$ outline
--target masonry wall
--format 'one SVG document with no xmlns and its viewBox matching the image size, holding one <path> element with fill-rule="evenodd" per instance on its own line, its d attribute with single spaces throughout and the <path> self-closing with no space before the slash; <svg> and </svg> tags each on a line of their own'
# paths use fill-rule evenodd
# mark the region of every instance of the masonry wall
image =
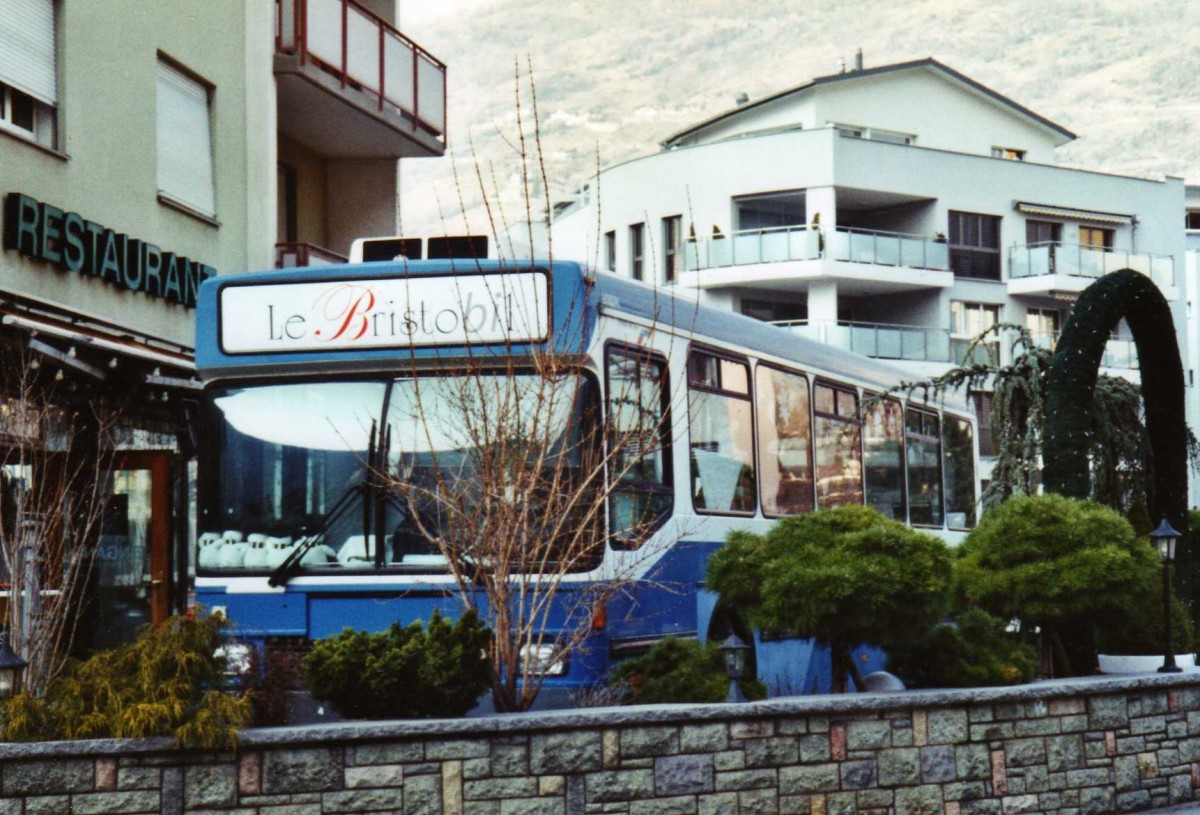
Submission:
<svg viewBox="0 0 1200 815">
<path fill-rule="evenodd" d="M 608 709 L 437 722 L 371 723 L 245 731 L 236 754 L 172 750 L 167 739 L 0 746 L 0 815 L 135 813 L 165 815 L 327 815 L 364 812 L 475 815 L 526 815 L 759 813 L 939 815 L 1126 812 L 1195 800 L 1200 780 L 1200 677 L 1190 675 L 1037 684 L 1016 689 L 799 698 L 751 704 Z"/>
</svg>

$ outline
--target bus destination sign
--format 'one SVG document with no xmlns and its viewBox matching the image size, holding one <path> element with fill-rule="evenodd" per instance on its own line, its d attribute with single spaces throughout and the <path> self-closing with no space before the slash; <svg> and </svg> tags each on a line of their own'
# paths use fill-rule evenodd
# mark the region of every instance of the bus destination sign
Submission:
<svg viewBox="0 0 1200 815">
<path fill-rule="evenodd" d="M 538 342 L 547 339 L 549 307 L 547 274 L 533 271 L 516 273 L 419 277 L 224 286 L 220 292 L 220 340 L 224 353 L 269 353 L 285 351 L 336 351 L 365 348 L 391 348 Z"/>
</svg>

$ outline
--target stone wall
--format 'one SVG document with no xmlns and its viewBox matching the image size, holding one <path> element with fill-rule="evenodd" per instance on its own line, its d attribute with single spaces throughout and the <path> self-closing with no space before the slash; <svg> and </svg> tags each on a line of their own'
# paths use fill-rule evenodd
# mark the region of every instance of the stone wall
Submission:
<svg viewBox="0 0 1200 815">
<path fill-rule="evenodd" d="M 1126 812 L 1195 800 L 1200 782 L 1200 675 L 1181 675 L 1044 683 L 1012 689 L 807 697 L 748 704 L 605 709 L 448 721 L 349 724 L 245 731 L 236 754 L 174 750 L 166 740 L 0 745 L 0 815 L 97 815 L 104 812 L 173 815 L 323 815 L 360 812 L 465 815 L 526 815 L 759 813 L 941 815 Z"/>
</svg>

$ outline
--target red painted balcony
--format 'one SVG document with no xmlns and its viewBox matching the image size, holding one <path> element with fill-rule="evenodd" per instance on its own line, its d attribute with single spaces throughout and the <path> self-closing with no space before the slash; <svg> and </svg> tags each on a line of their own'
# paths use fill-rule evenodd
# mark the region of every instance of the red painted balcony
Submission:
<svg viewBox="0 0 1200 815">
<path fill-rule="evenodd" d="M 335 158 L 396 158 L 444 155 L 446 143 L 446 66 L 373 12 L 350 0 L 276 0 L 276 39 L 274 69 L 276 75 L 279 131 L 324 156 Z"/>
</svg>

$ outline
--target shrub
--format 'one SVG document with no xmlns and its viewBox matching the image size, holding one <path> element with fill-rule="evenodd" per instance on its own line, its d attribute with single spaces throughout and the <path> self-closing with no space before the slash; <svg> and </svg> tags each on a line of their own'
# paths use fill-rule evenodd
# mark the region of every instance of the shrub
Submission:
<svg viewBox="0 0 1200 815">
<path fill-rule="evenodd" d="M 1161 587 L 1159 593 L 1148 596 L 1143 602 L 1126 608 L 1115 623 L 1104 627 L 1098 633 L 1098 650 L 1102 653 L 1132 655 L 1161 654 L 1165 645 L 1161 596 Z M 1194 628 L 1187 605 L 1177 596 L 1172 596 L 1172 639 L 1176 653 L 1191 653 L 1194 647 Z"/>
<path fill-rule="evenodd" d="M 99 738 L 136 738 L 172 735 L 178 745 L 210 749 L 234 747 L 237 730 L 249 717 L 250 707 L 248 697 L 223 691 L 226 663 L 215 652 L 224 643 L 223 619 L 215 617 L 196 618 L 173 617 L 159 625 L 144 628 L 134 642 L 116 649 L 95 654 L 62 679 L 52 682 L 43 698 L 24 692 L 7 701 L 4 712 L 5 739 L 16 741 Z"/>
<path fill-rule="evenodd" d="M 785 518 L 762 536 L 740 531 L 731 533 L 726 546 L 712 555 L 708 563 L 708 585 L 726 602 L 760 628 L 793 632 L 829 643 L 836 668 L 853 670 L 850 648 L 864 642 L 895 650 L 924 633 L 944 613 L 951 576 L 951 556 L 945 544 L 935 537 L 908 528 L 865 506 L 846 506 Z"/>
<path fill-rule="evenodd" d="M 627 689 L 628 701 L 637 704 L 682 703 L 717 703 L 726 700 L 730 682 L 725 673 L 723 655 L 713 643 L 702 645 L 696 641 L 668 637 L 657 642 L 651 650 L 640 657 L 618 664 L 610 674 L 609 685 Z M 743 679 L 739 683 L 743 693 L 749 699 L 765 698 L 765 688 L 756 679 Z"/>
<path fill-rule="evenodd" d="M 948 624 L 936 626 L 922 639 L 903 651 L 890 655 L 889 669 L 903 678 L 909 687 L 973 687 L 1018 684 L 1032 680 L 1036 662 L 1036 650 L 1007 629 L 1007 623 L 979 609 L 969 609 L 955 625 Z"/>
<path fill-rule="evenodd" d="M 987 513 L 960 548 L 956 572 L 963 600 L 1006 620 L 1017 618 L 1026 631 L 1039 626 L 1061 662 L 1060 674 L 1087 673 L 1093 668 L 1097 631 L 1117 624 L 1129 610 L 1153 605 L 1160 566 L 1151 545 L 1137 537 L 1128 521 L 1115 511 L 1100 504 L 1049 494 L 1016 497 Z"/>
<path fill-rule="evenodd" d="M 416 718 L 461 716 L 472 708 L 480 694 L 491 685 L 491 665 L 485 653 L 492 635 L 471 609 L 451 624 L 435 609 L 427 627 L 418 621 L 403 628 L 396 622 L 386 631 L 373 634 L 350 629 L 316 642 L 304 662 L 305 678 L 314 697 L 328 701 L 339 714 L 347 718 Z"/>
</svg>

